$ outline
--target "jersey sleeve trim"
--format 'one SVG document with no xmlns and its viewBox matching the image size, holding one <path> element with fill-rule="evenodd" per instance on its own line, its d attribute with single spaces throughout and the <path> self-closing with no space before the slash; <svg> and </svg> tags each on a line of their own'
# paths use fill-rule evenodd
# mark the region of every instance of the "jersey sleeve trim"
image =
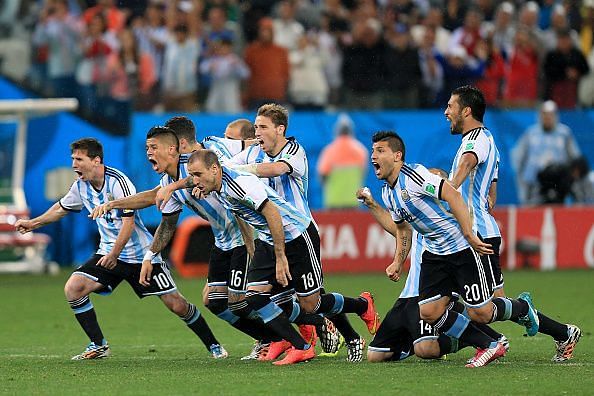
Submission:
<svg viewBox="0 0 594 396">
<path fill-rule="evenodd" d="M 130 209 L 122 209 L 124 210 L 120 210 L 120 217 L 133 217 L 135 213 L 135 211 Z"/>
<path fill-rule="evenodd" d="M 61 200 L 58 201 L 58 202 L 62 209 L 63 209 L 70 212 L 79 213 L 83 210 L 81 209 L 79 210 L 65 207 L 61 202 Z"/>
<path fill-rule="evenodd" d="M 294 170 L 290 163 L 283 159 L 280 160 L 276 162 L 281 162 L 286 164 L 289 168 L 289 171 L 285 173 L 288 174 L 292 174 Z"/>
<path fill-rule="evenodd" d="M 472 154 L 475 158 L 477 162 L 478 165 L 480 162 L 477 154 L 475 153 L 477 152 L 472 151 L 468 150 L 470 151 L 464 151 L 461 155 L 461 156 L 467 153 L 468 153 Z"/>
<path fill-rule="evenodd" d="M 442 199 L 442 190 L 445 180 L 443 179 L 441 179 L 438 189 L 438 197 L 441 201 Z"/>
<path fill-rule="evenodd" d="M 267 198 L 255 209 L 259 212 L 261 212 L 266 203 L 269 202 L 269 199 Z"/>
</svg>

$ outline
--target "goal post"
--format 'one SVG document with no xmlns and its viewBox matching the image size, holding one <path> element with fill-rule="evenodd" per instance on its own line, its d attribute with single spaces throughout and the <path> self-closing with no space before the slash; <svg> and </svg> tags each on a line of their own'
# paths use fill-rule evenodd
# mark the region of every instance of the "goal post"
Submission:
<svg viewBox="0 0 594 396">
<path fill-rule="evenodd" d="M 12 151 L 10 144 L 4 145 L 5 151 L 0 154 L 11 157 L 11 168 L 8 182 L 0 179 L 0 194 L 2 198 L 0 202 L 0 272 L 42 272 L 48 270 L 48 263 L 45 257 L 46 249 L 50 239 L 44 234 L 30 233 L 23 235 L 19 234 L 14 228 L 14 222 L 19 218 L 30 215 L 24 190 L 27 145 L 28 123 L 29 119 L 53 114 L 59 112 L 76 110 L 79 102 L 73 98 L 52 98 L 50 99 L 34 99 L 0 100 L 0 123 L 7 124 L 16 124 L 16 130 L 14 134 Z M 8 169 L 4 176 L 8 176 Z"/>
</svg>

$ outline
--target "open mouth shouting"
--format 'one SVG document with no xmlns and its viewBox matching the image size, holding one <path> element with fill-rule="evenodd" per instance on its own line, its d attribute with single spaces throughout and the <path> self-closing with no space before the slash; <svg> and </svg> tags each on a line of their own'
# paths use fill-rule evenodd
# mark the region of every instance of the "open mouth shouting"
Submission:
<svg viewBox="0 0 594 396">
<path fill-rule="evenodd" d="M 381 169 L 380 165 L 377 162 L 373 161 L 372 160 L 372 165 L 374 169 L 374 173 L 379 177 L 379 176 Z"/>
</svg>

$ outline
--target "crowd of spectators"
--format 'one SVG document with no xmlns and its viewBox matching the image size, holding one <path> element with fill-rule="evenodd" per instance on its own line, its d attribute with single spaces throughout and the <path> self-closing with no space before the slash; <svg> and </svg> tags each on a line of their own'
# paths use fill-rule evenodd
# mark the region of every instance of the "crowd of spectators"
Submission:
<svg viewBox="0 0 594 396">
<path fill-rule="evenodd" d="M 92 117 L 99 115 L 123 122 L 131 109 L 150 110 L 230 112 L 254 109 L 264 102 L 273 101 L 290 105 L 297 109 L 386 109 L 443 107 L 453 87 L 471 83 L 485 91 L 489 107 L 532 108 L 542 100 L 553 99 L 561 109 L 594 105 L 594 0 L 499 1 L 495 0 L 198 0 L 98 1 L 44 0 L 38 8 L 32 43 L 35 47 L 29 81 L 48 96 L 79 96 L 83 111 Z"/>
</svg>

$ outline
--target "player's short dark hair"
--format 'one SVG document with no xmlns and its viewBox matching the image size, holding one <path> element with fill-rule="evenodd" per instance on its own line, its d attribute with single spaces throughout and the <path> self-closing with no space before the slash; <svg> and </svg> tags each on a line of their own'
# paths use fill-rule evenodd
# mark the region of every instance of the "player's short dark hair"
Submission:
<svg viewBox="0 0 594 396">
<path fill-rule="evenodd" d="M 188 118 L 184 116 L 176 116 L 171 118 L 166 122 L 164 126 L 171 129 L 177 136 L 179 140 L 183 138 L 187 141 L 191 143 L 196 141 L 196 131 L 194 123 Z"/>
<path fill-rule="evenodd" d="M 472 86 L 467 85 L 456 88 L 452 93 L 452 95 L 458 95 L 458 100 L 462 107 L 470 107 L 471 109 L 473 118 L 478 121 L 482 123 L 486 109 L 486 104 L 484 96 L 481 90 L 477 88 Z"/>
<path fill-rule="evenodd" d="M 147 132 L 146 139 L 156 138 L 160 139 L 162 138 L 166 139 L 169 144 L 175 146 L 177 151 L 179 151 L 179 140 L 176 134 L 172 129 L 165 126 L 154 126 Z"/>
<path fill-rule="evenodd" d="M 228 124 L 231 127 L 239 126 L 240 130 L 240 135 L 243 140 L 251 139 L 255 139 L 255 128 L 252 122 L 247 119 L 237 119 Z"/>
<path fill-rule="evenodd" d="M 288 127 L 288 120 L 289 114 L 287 109 L 281 105 L 275 103 L 263 104 L 258 110 L 257 116 L 264 116 L 270 118 L 275 125 L 275 126 L 284 125 L 285 127 L 285 132 Z"/>
<path fill-rule="evenodd" d="M 188 160 L 188 165 L 198 161 L 202 162 L 206 168 L 210 168 L 211 166 L 216 164 L 219 168 L 221 166 L 218 157 L 214 151 L 206 149 L 200 149 L 193 152 L 190 156 Z"/>
<path fill-rule="evenodd" d="M 92 159 L 96 157 L 100 157 L 100 162 L 103 163 L 104 154 L 102 145 L 97 139 L 93 138 L 82 138 L 71 143 L 70 145 L 71 153 L 77 150 L 86 151 L 88 157 Z"/>
<path fill-rule="evenodd" d="M 402 139 L 396 132 L 392 131 L 377 131 L 372 137 L 372 142 L 375 143 L 382 141 L 386 141 L 393 152 L 397 152 L 398 151 L 402 152 L 402 160 L 405 161 L 405 145 Z"/>
</svg>

